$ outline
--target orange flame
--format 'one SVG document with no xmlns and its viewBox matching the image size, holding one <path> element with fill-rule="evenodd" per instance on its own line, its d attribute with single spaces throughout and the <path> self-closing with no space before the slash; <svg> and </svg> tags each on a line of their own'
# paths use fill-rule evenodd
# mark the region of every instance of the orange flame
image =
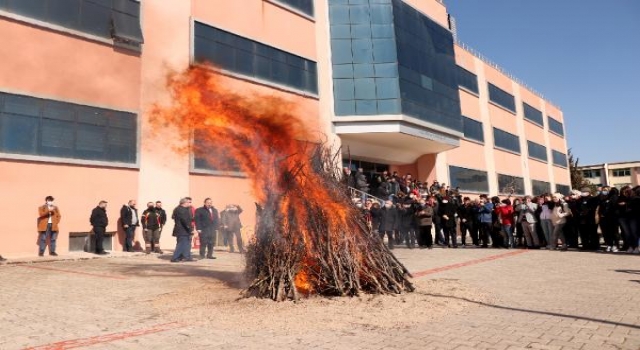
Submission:
<svg viewBox="0 0 640 350">
<path fill-rule="evenodd" d="M 208 67 L 190 67 L 186 72 L 171 74 L 166 82 L 173 101 L 170 106 L 156 106 L 151 113 L 151 124 L 174 127 L 179 137 L 174 147 L 178 152 L 193 152 L 206 159 L 212 166 L 223 167 L 230 165 L 226 156 L 232 158 L 252 182 L 253 193 L 259 203 L 264 203 L 268 193 L 284 193 L 278 175 L 278 169 L 297 169 L 308 176 L 300 183 L 305 196 L 287 196 L 284 200 L 281 213 L 286 219 L 292 207 L 305 206 L 310 202 L 319 204 L 330 214 L 323 218 L 332 232 L 338 232 L 347 225 L 347 219 L 352 209 L 336 199 L 334 194 L 317 185 L 321 181 L 310 168 L 309 159 L 310 148 L 304 141 L 315 141 L 314 134 L 302 120 L 301 116 L 295 114 L 296 106 L 292 103 L 272 96 L 250 95 L 240 95 L 223 88 L 220 76 Z M 306 255 L 299 273 L 295 277 L 295 284 L 300 293 L 309 294 L 314 291 L 313 270 L 316 266 L 313 257 Z M 319 219 L 306 217 L 306 211 L 293 211 L 297 217 L 287 219 L 301 223 Z M 301 239 L 307 248 L 313 243 L 302 227 L 296 240 Z M 184 142 L 192 139 L 195 134 L 199 142 Z"/>
</svg>

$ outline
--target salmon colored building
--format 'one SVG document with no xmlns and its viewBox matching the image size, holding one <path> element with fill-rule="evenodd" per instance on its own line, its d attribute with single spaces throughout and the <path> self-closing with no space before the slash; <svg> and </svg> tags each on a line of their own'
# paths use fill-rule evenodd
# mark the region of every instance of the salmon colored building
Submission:
<svg viewBox="0 0 640 350">
<path fill-rule="evenodd" d="M 122 249 L 123 235 L 117 223 L 120 206 L 135 198 L 141 211 L 147 202 L 161 200 L 169 214 L 180 198 L 190 195 L 198 206 L 209 196 L 219 210 L 234 202 L 246 209 L 241 217 L 250 235 L 255 209 L 249 182 L 240 172 L 216 169 L 192 154 L 178 154 L 163 141 L 174 137 L 171 127 L 160 128 L 148 121 L 152 105 L 168 101 L 165 80 L 168 73 L 201 62 L 213 62 L 229 89 L 248 94 L 261 93 L 292 101 L 317 134 L 342 150 L 344 163 L 363 167 L 369 175 L 384 170 L 408 172 L 424 182 L 436 179 L 469 194 L 514 192 L 524 194 L 569 190 L 563 112 L 454 39 L 453 21 L 442 1 L 433 0 L 104 0 L 38 1 L 0 0 L 0 31 L 4 42 L 0 49 L 0 191 L 4 199 L 0 204 L 0 254 L 12 257 L 36 255 L 36 214 L 46 195 L 54 196 L 62 214 L 58 244 L 58 253 L 79 249 L 89 230 L 89 214 L 101 199 L 108 201 L 109 232 L 118 232 L 105 245 L 115 250 Z M 171 221 L 164 232 L 160 244 L 166 249 L 174 246 Z M 143 245 L 140 228 L 134 240 Z"/>
</svg>

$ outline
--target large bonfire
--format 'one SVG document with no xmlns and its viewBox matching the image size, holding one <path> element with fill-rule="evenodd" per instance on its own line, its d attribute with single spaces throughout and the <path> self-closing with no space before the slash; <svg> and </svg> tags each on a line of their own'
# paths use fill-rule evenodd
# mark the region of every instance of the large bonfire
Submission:
<svg viewBox="0 0 640 350">
<path fill-rule="evenodd" d="M 400 293 L 413 290 L 408 271 L 387 249 L 380 238 L 371 234 L 357 209 L 352 204 L 346 190 L 340 182 L 335 159 L 326 147 L 310 142 L 314 140 L 312 133 L 295 113 L 295 107 L 290 103 L 270 96 L 242 95 L 230 92 L 222 86 L 220 77 L 209 67 L 193 67 L 184 72 L 171 74 L 166 82 L 173 101 L 170 106 L 157 106 L 152 113 L 152 122 L 176 127 L 183 140 L 189 140 L 196 134 L 198 142 L 188 143 L 191 150 L 214 166 L 228 166 L 230 162 L 221 160 L 218 152 L 214 155 L 207 153 L 211 149 L 221 149 L 252 182 L 254 196 L 259 204 L 255 237 L 250 242 L 246 256 L 246 273 L 251 282 L 244 295 L 278 300 L 297 299 L 307 295 L 353 296 L 365 293 Z"/>
</svg>

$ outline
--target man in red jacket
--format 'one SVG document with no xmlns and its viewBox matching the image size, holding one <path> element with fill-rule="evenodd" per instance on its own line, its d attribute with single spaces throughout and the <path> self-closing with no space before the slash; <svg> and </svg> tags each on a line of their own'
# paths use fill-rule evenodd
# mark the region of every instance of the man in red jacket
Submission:
<svg viewBox="0 0 640 350">
<path fill-rule="evenodd" d="M 502 232 L 505 237 L 505 248 L 515 248 L 515 241 L 513 236 L 514 214 L 514 210 L 510 199 L 504 199 L 495 210 L 502 228 Z"/>
</svg>

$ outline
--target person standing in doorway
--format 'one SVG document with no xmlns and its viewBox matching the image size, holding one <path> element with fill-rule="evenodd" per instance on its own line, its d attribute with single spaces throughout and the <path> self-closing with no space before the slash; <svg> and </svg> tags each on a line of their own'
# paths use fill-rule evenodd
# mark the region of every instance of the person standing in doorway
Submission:
<svg viewBox="0 0 640 350">
<path fill-rule="evenodd" d="M 97 207 L 93 209 L 92 214 L 91 212 L 90 222 L 93 228 L 95 239 L 95 253 L 100 255 L 104 255 L 108 254 L 103 247 L 103 240 L 106 232 L 106 228 L 108 225 L 108 219 L 106 211 L 107 201 L 101 200 Z"/>
<path fill-rule="evenodd" d="M 139 222 L 137 209 L 135 200 L 129 200 L 127 205 L 123 205 L 120 212 L 120 217 L 122 225 L 125 231 L 125 237 L 124 252 L 133 252 L 133 241 L 136 227 L 139 226 Z"/>
<path fill-rule="evenodd" d="M 56 242 L 59 230 L 58 226 L 61 219 L 61 215 L 58 207 L 54 203 L 54 198 L 48 195 L 45 199 L 45 204 L 38 208 L 38 213 L 37 228 L 39 232 L 39 256 L 43 257 L 47 244 L 47 240 L 49 240 L 49 255 L 53 256 L 57 256 L 56 249 Z"/>
<path fill-rule="evenodd" d="M 196 261 L 191 256 L 191 237 L 195 232 L 192 225 L 193 217 L 191 207 L 191 200 L 186 197 L 180 200 L 180 204 L 173 210 L 172 218 L 175 223 L 173 232 L 173 236 L 177 238 L 176 247 L 171 262 L 174 263 L 181 261 Z"/>
<path fill-rule="evenodd" d="M 213 206 L 211 198 L 206 198 L 204 202 L 204 206 L 196 210 L 195 217 L 196 229 L 198 233 L 200 241 L 200 258 L 204 259 L 206 254 L 206 259 L 216 259 L 213 252 L 213 249 L 216 236 L 216 231 L 219 225 L 219 217 L 217 209 Z"/>
</svg>

